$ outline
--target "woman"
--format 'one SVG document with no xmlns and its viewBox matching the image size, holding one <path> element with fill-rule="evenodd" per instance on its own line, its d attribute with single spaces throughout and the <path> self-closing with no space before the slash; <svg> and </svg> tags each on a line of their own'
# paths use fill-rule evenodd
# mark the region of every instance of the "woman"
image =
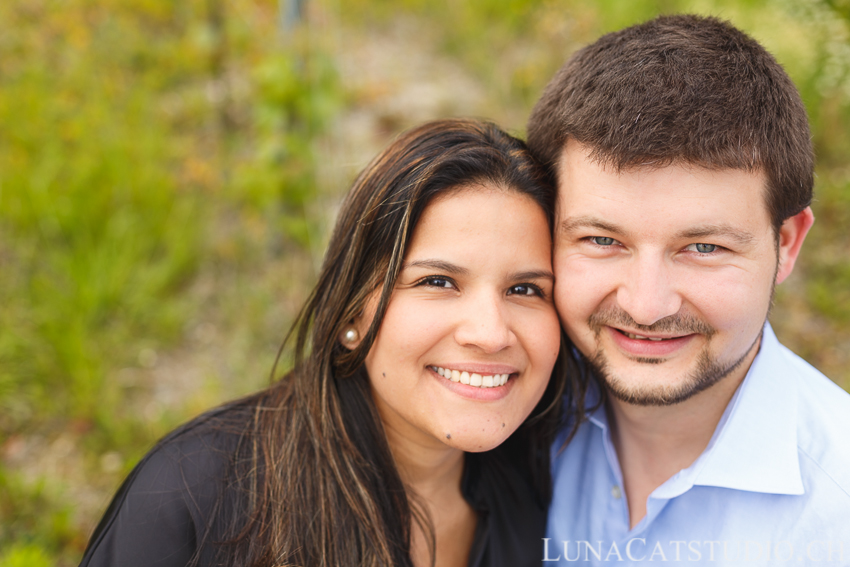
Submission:
<svg viewBox="0 0 850 567">
<path fill-rule="evenodd" d="M 317 285 L 297 320 L 294 369 L 268 389 L 199 417 L 162 440 L 125 481 L 93 536 L 81 565 L 180 565 L 519 566 L 539 563 L 549 488 L 548 451 L 564 393 L 568 361 L 552 300 L 551 241 L 553 190 L 521 142 L 487 123 L 449 119 L 427 124 L 403 134 L 359 175 L 342 207 Z"/>
</svg>

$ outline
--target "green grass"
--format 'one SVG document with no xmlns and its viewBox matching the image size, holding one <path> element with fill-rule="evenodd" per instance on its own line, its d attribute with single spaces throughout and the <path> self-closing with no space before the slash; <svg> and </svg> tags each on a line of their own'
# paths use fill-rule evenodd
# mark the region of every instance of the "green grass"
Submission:
<svg viewBox="0 0 850 567">
<path fill-rule="evenodd" d="M 18 543 L 3 551 L 0 557 L 0 567 L 50 567 L 53 563 L 51 555 L 38 546 Z"/>
<path fill-rule="evenodd" d="M 80 512 L 75 502 L 79 485 L 99 487 L 106 495 L 156 438 L 194 412 L 263 383 L 265 372 L 224 389 L 201 377 L 202 391 L 163 405 L 143 372 L 155 366 L 158 355 L 185 349 L 191 324 L 221 317 L 248 305 L 252 321 L 239 332 L 280 337 L 289 312 L 270 329 L 256 312 L 256 300 L 211 310 L 197 286 L 232 270 L 247 277 L 267 260 L 266 247 L 296 255 L 316 223 L 303 214 L 314 193 L 316 152 L 312 140 L 322 134 L 338 108 L 341 95 L 333 66 L 314 40 L 277 38 L 272 9 L 247 2 L 231 3 L 222 26 L 209 17 L 207 1 L 54 1 L 0 5 L 0 249 L 0 537 L 0 565 L 72 564 L 80 557 L 95 511 Z M 71 445 L 72 464 L 43 463 L 27 451 L 40 438 L 48 455 L 57 439 Z M 221 225 L 252 223 L 260 225 L 253 239 L 236 230 L 222 234 Z M 148 399 L 145 413 L 135 400 Z"/>
</svg>

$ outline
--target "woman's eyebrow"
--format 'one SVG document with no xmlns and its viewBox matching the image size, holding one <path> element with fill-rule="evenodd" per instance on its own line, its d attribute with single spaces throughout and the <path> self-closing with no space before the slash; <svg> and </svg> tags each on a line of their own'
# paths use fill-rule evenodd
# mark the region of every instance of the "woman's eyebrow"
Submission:
<svg viewBox="0 0 850 567">
<path fill-rule="evenodd" d="M 419 267 L 433 269 L 438 271 L 456 275 L 469 275 L 469 270 L 460 266 L 442 260 L 432 259 L 425 259 L 406 262 L 402 265 L 402 270 L 414 267 Z"/>
<path fill-rule="evenodd" d="M 415 267 L 432 269 L 440 272 L 458 275 L 467 275 L 471 272 L 466 268 L 441 260 L 429 259 L 406 262 L 402 265 L 402 270 Z M 525 271 L 511 273 L 507 278 L 511 281 L 529 280 L 540 279 L 546 279 L 554 282 L 554 274 L 548 270 L 529 270 Z"/>
<path fill-rule="evenodd" d="M 510 275 L 509 279 L 512 281 L 528 280 L 543 279 L 547 279 L 553 282 L 555 281 L 554 275 L 551 271 L 545 270 L 530 270 L 528 271 L 518 272 Z"/>
</svg>

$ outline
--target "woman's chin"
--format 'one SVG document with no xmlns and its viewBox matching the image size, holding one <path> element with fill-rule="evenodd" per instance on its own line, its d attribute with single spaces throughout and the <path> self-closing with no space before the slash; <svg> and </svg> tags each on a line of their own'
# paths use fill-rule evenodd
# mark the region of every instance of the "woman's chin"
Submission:
<svg viewBox="0 0 850 567">
<path fill-rule="evenodd" d="M 469 431 L 458 430 L 452 433 L 446 433 L 446 437 L 442 439 L 443 443 L 453 448 L 468 452 L 476 453 L 488 451 L 497 447 L 505 441 L 515 430 L 515 428 L 507 429 L 509 428 L 499 426 L 497 430 Z"/>
</svg>

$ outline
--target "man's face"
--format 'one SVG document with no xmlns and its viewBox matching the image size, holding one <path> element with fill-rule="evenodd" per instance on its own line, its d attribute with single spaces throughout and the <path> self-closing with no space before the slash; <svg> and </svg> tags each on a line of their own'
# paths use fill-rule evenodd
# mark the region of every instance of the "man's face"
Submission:
<svg viewBox="0 0 850 567">
<path fill-rule="evenodd" d="M 587 158 L 587 148 L 569 141 L 559 164 L 559 192 L 554 259 L 556 305 L 567 333 L 617 399 L 641 405 L 665 405 L 683 401 L 729 375 L 743 377 L 757 351 L 761 331 L 767 316 L 777 272 L 776 239 L 765 204 L 765 175 L 738 170 L 709 170 L 687 165 L 637 168 L 618 173 Z"/>
</svg>

